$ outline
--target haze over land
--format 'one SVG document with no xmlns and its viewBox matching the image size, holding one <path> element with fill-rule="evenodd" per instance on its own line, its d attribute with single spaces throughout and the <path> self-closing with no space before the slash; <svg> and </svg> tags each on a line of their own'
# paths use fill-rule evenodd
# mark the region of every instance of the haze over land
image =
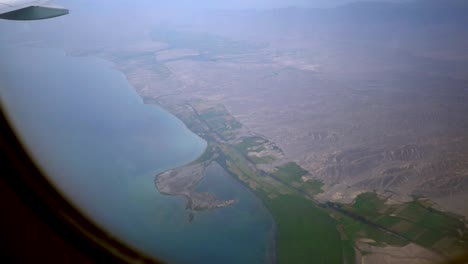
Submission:
<svg viewBox="0 0 468 264">
<path fill-rule="evenodd" d="M 282 211 L 284 205 L 294 201 L 301 210 L 315 212 L 309 217 L 306 212 L 296 218 L 313 224 L 333 222 L 331 237 L 336 236 L 338 252 L 345 252 L 337 261 L 405 263 L 428 263 L 452 257 L 467 249 L 468 180 L 468 5 L 465 1 L 416 1 L 368 2 L 336 1 L 337 7 L 322 9 L 325 0 L 309 5 L 307 1 L 275 2 L 269 5 L 261 1 L 255 4 L 245 1 L 213 5 L 211 1 L 194 4 L 183 1 L 168 5 L 144 1 L 141 5 L 105 2 L 95 6 L 86 1 L 70 4 L 73 12 L 69 16 L 52 21 L 14 25 L 20 33 L 8 32 L 0 39 L 4 42 L 33 44 L 39 46 L 63 48 L 73 56 L 97 56 L 113 62 L 116 69 L 122 71 L 146 103 L 159 105 L 175 115 L 209 144 L 207 155 L 199 164 L 179 168 L 179 176 L 191 184 L 172 194 L 188 196 L 200 175 L 189 168 L 202 171 L 200 164 L 216 162 L 251 189 L 266 205 L 279 225 L 277 251 L 279 262 L 309 258 L 286 247 L 284 242 L 298 237 L 283 238 L 297 230 L 281 221 L 285 214 L 299 212 Z M 167 172 L 162 179 L 179 188 L 178 182 L 168 177 L 177 173 Z M 207 208 L 222 202 L 209 195 L 212 202 Z M 187 179 L 191 172 L 196 180 Z M 324 254 L 336 253 L 318 250 Z"/>
</svg>

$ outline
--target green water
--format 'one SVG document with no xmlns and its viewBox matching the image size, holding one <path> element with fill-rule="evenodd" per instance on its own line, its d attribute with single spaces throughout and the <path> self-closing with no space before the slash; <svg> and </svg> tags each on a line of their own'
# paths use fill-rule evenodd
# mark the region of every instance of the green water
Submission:
<svg viewBox="0 0 468 264">
<path fill-rule="evenodd" d="M 93 221 L 120 240 L 148 254 L 169 262 L 186 263 L 259 263 L 271 260 L 268 253 L 271 245 L 272 220 L 267 211 L 251 192 L 224 172 L 220 167 L 210 168 L 199 188 L 219 195 L 226 199 L 235 199 L 236 203 L 232 206 L 211 211 L 197 212 L 193 221 L 189 222 L 184 200 L 179 197 L 164 196 L 157 191 L 153 183 L 154 175 L 164 170 L 185 164 L 193 160 L 204 151 L 207 143 L 191 132 L 174 116 L 155 106 L 144 105 L 122 74 L 112 69 L 112 64 L 93 58 L 72 58 L 55 49 L 17 48 L 0 48 L 0 84 L 1 102 L 26 147 L 54 185 L 76 206 Z"/>
</svg>

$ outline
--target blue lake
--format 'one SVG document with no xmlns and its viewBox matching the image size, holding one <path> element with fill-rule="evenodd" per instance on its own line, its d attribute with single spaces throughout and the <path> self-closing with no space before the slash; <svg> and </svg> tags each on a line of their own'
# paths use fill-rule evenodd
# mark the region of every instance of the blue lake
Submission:
<svg viewBox="0 0 468 264">
<path fill-rule="evenodd" d="M 189 223 L 184 198 L 161 195 L 153 185 L 154 176 L 159 172 L 188 163 L 201 154 L 206 146 L 206 142 L 190 131 L 174 116 L 156 106 L 144 105 L 123 74 L 113 69 L 111 64 L 100 59 L 70 57 L 57 50 L 17 47 L 4 48 L 0 49 L 0 96 L 2 104 L 26 147 L 54 185 L 77 207 L 94 222 L 117 238 L 149 255 L 174 263 L 261 263 L 269 260 L 268 253 L 271 247 L 273 222 L 267 210 L 249 190 L 230 176 L 218 165 L 214 164 L 207 169 L 206 176 L 198 187 L 199 191 L 210 191 L 224 199 L 235 199 L 236 203 L 231 206 L 210 211 L 196 212 L 194 220 Z"/>
</svg>

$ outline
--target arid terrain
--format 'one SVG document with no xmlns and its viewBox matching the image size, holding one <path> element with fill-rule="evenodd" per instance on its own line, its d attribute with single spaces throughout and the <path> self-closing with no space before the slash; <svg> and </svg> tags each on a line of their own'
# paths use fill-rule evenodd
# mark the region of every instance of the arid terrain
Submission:
<svg viewBox="0 0 468 264">
<path fill-rule="evenodd" d="M 158 24 L 139 31 L 118 41 L 113 40 L 98 47 L 69 47 L 69 54 L 76 56 L 97 56 L 113 62 L 115 68 L 123 73 L 146 104 L 158 105 L 175 115 L 212 147 L 209 153 L 227 171 L 246 185 L 261 198 L 276 220 L 287 214 L 299 214 L 308 210 L 325 223 L 335 223 L 331 228 L 343 249 L 343 260 L 365 263 L 430 263 L 456 256 L 468 248 L 467 218 L 468 180 L 468 57 L 467 6 L 455 1 L 444 9 L 434 0 L 422 9 L 420 0 L 413 4 L 380 4 L 359 3 L 329 10 L 301 9 L 292 8 L 258 12 L 237 11 L 205 14 L 205 18 L 189 23 Z M 190 192 L 203 173 L 204 166 L 202 161 L 161 174 L 155 180 L 160 191 L 168 194 L 186 196 L 193 209 L 211 209 L 231 202 L 218 200 L 211 195 Z M 284 262 L 283 231 L 291 227 L 278 226 L 279 262 Z M 295 211 L 279 210 L 294 199 L 296 204 L 306 203 Z M 317 220 L 304 214 L 300 220 L 308 223 Z"/>
<path fill-rule="evenodd" d="M 146 46 L 131 45 L 100 54 L 116 63 L 117 68 L 123 71 L 142 97 L 170 101 L 203 100 L 223 104 L 236 119 L 246 127 L 276 143 L 284 152 L 284 159 L 295 161 L 310 172 L 310 177 L 324 182 L 325 188 L 319 199 L 351 203 L 357 194 L 367 191 L 392 194 L 397 201 L 411 200 L 413 196 L 429 197 L 442 208 L 467 216 L 467 208 L 463 206 L 468 185 L 468 111 L 467 62 L 462 56 L 454 59 L 442 53 L 463 53 L 464 50 L 448 50 L 445 46 L 433 51 L 434 47 L 421 48 L 385 41 L 374 43 L 354 37 L 340 39 L 336 32 L 332 37 L 306 32 L 298 36 L 284 35 L 264 42 L 261 35 L 249 42 L 185 31 L 162 32 L 155 30 Z M 404 36 L 395 36 L 393 42 L 412 41 Z"/>
</svg>

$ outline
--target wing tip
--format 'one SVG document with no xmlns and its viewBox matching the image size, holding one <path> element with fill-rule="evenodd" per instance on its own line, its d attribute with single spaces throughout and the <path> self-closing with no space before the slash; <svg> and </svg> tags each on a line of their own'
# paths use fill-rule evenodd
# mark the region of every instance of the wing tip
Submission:
<svg viewBox="0 0 468 264">
<path fill-rule="evenodd" d="M 39 20 L 52 18 L 69 14 L 70 12 L 68 9 L 56 7 L 38 6 L 31 6 L 5 13 L 0 14 L 0 18 L 10 20 Z"/>
</svg>

